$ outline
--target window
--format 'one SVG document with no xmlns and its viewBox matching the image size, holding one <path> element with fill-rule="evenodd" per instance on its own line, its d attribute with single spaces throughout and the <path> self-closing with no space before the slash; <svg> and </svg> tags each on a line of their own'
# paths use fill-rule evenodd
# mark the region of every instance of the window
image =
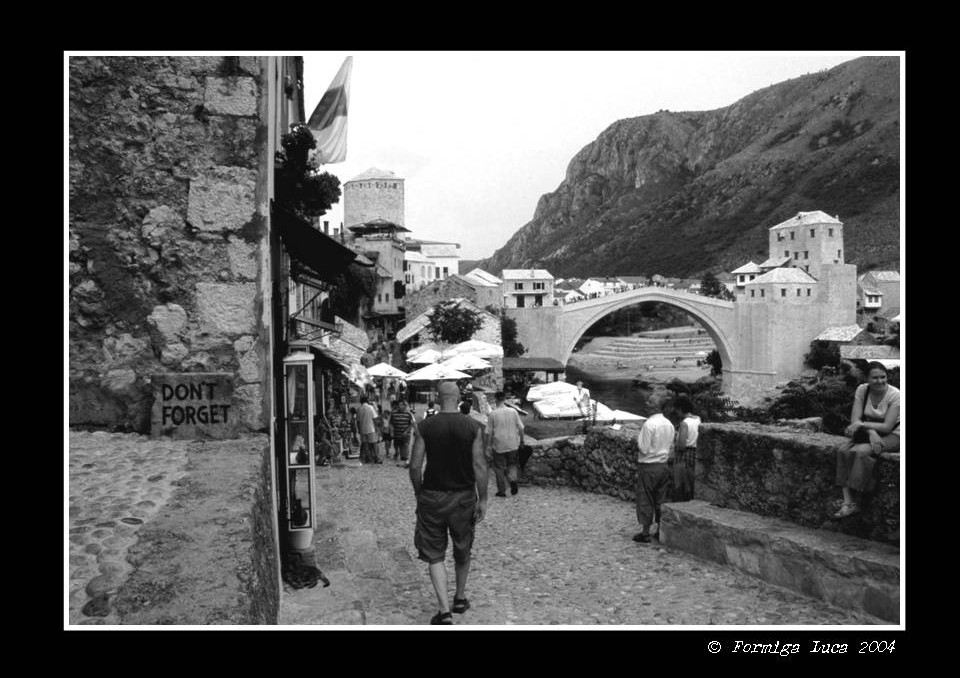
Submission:
<svg viewBox="0 0 960 678">
<path fill-rule="evenodd" d="M 517 295 L 516 300 L 517 308 L 521 308 L 525 307 L 525 296 L 523 295 Z"/>
<path fill-rule="evenodd" d="M 514 283 L 514 289 L 517 290 L 522 290 L 524 289 L 523 284 L 522 282 L 518 282 Z"/>
<path fill-rule="evenodd" d="M 791 240 L 795 240 L 795 232 L 791 231 L 790 234 L 790 238 Z"/>
<path fill-rule="evenodd" d="M 834 235 L 834 229 L 832 228 L 828 228 L 828 235 L 829 237 L 833 237 Z"/>
<path fill-rule="evenodd" d="M 389 293 L 385 293 L 385 302 L 389 302 L 390 301 L 390 297 Z"/>
<path fill-rule="evenodd" d="M 804 259 L 809 259 L 809 251 L 804 251 Z"/>
<path fill-rule="evenodd" d="M 783 235 L 782 233 L 778 233 L 777 236 L 777 241 L 780 242 L 784 240 Z"/>
<path fill-rule="evenodd" d="M 790 251 L 788 250 L 784 250 L 784 255 L 785 257 L 789 257 L 790 255 Z"/>
<path fill-rule="evenodd" d="M 837 252 L 837 257 L 838 259 L 842 258 L 842 250 L 838 249 Z"/>
<path fill-rule="evenodd" d="M 378 292 L 377 298 L 377 302 L 380 303 L 382 302 L 382 294 L 379 294 Z"/>
<path fill-rule="evenodd" d="M 755 290 L 751 289 L 751 297 L 755 297 Z"/>
<path fill-rule="evenodd" d="M 796 260 L 800 259 L 799 258 L 799 251 L 795 251 L 794 254 L 793 258 Z"/>
<path fill-rule="evenodd" d="M 806 288 L 806 296 L 811 296 L 811 290 L 810 288 Z"/>
<path fill-rule="evenodd" d="M 765 297 L 765 290 L 761 288 L 760 293 L 761 291 L 761 295 L 760 295 L 762 298 Z"/>
<path fill-rule="evenodd" d="M 448 267 L 443 267 L 443 276 L 446 277 L 449 275 L 448 271 Z"/>
<path fill-rule="evenodd" d="M 810 230 L 810 237 L 813 238 L 815 237 L 815 230 L 816 229 L 812 228 Z"/>
<path fill-rule="evenodd" d="M 801 296 L 801 290 L 802 289 L 798 288 L 796 290 L 796 296 Z"/>
<path fill-rule="evenodd" d="M 545 283 L 543 282 L 534 282 L 533 285 L 533 289 L 536 290 L 544 290 L 545 288 Z"/>
<path fill-rule="evenodd" d="M 439 267 L 435 267 L 435 277 L 439 279 L 440 277 L 440 269 Z"/>
<path fill-rule="evenodd" d="M 786 288 L 781 288 L 781 297 L 785 297 L 787 292 Z"/>
</svg>

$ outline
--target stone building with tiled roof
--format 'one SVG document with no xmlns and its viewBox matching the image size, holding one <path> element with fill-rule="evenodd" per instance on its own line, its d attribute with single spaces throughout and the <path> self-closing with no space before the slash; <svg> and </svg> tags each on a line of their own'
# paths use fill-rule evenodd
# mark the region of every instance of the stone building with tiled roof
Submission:
<svg viewBox="0 0 960 678">
<path fill-rule="evenodd" d="M 500 277 L 503 281 L 504 306 L 508 308 L 519 308 L 552 305 L 554 297 L 554 276 L 544 269 L 534 269 L 503 269 Z"/>
</svg>

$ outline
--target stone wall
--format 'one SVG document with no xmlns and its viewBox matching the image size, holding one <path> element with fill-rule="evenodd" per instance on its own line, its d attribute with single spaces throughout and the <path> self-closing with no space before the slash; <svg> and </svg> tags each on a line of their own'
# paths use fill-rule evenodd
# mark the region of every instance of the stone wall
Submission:
<svg viewBox="0 0 960 678">
<path fill-rule="evenodd" d="M 886 454 L 881 457 L 877 492 L 861 513 L 841 521 L 832 518 L 841 495 L 834 483 L 836 464 L 835 447 L 843 438 L 826 434 L 754 424 L 702 424 L 698 447 L 695 498 L 719 506 L 787 520 L 800 526 L 838 531 L 855 536 L 893 544 L 899 544 L 899 454 Z M 586 436 L 542 440 L 535 444 L 524 474 L 528 482 L 539 485 L 567 485 L 628 500 L 635 499 L 638 428 L 628 425 L 618 432 L 604 426 L 593 427 Z"/>
<path fill-rule="evenodd" d="M 256 57 L 71 57 L 69 63 L 69 237 L 70 425 L 148 432 L 153 395 L 149 375 L 164 372 L 235 372 L 240 422 L 248 429 L 264 428 L 265 335 L 261 320 L 261 248 L 265 226 L 255 200 L 264 130 L 259 119 L 260 71 Z"/>
<path fill-rule="evenodd" d="M 524 471 L 524 478 L 533 485 L 561 485 L 570 486 L 631 501 L 635 499 L 635 493 L 638 449 L 636 443 L 639 427 L 629 425 L 618 431 L 602 426 L 593 427 L 586 436 L 582 435 L 542 440 L 532 446 L 533 452 Z"/>
<path fill-rule="evenodd" d="M 835 485 L 836 463 L 836 446 L 845 439 L 839 436 L 746 423 L 704 424 L 701 428 L 697 454 L 696 498 L 720 506 L 788 520 L 801 526 L 834 530 L 860 537 L 891 543 L 899 543 L 899 454 L 883 454 L 878 464 L 878 487 L 870 502 L 864 504 L 862 512 L 842 521 L 833 518 L 841 496 L 840 488 Z"/>
<path fill-rule="evenodd" d="M 238 440 L 191 443 L 185 476 L 177 482 L 178 488 L 164 508 L 140 530 L 138 543 L 130 548 L 128 559 L 134 569 L 117 593 L 115 605 L 121 624 L 276 624 L 280 589 L 273 519 L 269 440 L 260 435 Z"/>
</svg>

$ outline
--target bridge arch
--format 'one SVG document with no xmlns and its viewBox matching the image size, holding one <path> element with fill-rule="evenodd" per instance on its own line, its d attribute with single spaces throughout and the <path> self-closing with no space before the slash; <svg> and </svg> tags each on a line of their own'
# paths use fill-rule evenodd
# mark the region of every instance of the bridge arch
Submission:
<svg viewBox="0 0 960 678">
<path fill-rule="evenodd" d="M 661 288 L 641 288 L 630 292 L 611 295 L 566 306 L 562 315 L 563 336 L 566 343 L 563 349 L 561 362 L 566 365 L 577 343 L 587 330 L 605 316 L 629 306 L 647 302 L 663 303 L 681 309 L 702 325 L 717 347 L 724 369 L 724 374 L 736 368 L 732 339 L 734 303 L 689 293 L 666 291 Z M 724 391 L 729 386 L 724 378 Z"/>
</svg>

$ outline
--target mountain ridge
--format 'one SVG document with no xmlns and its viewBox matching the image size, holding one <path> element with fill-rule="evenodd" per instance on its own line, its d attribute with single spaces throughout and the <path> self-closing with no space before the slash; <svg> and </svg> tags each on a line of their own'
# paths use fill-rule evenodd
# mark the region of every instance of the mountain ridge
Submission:
<svg viewBox="0 0 960 678">
<path fill-rule="evenodd" d="M 557 190 L 540 197 L 532 220 L 520 228 L 500 249 L 477 265 L 497 275 L 503 268 L 545 267 L 558 277 L 598 275 L 662 275 L 687 277 L 712 272 L 729 271 L 749 261 L 767 258 L 767 229 L 801 211 L 823 210 L 845 222 L 845 258 L 861 268 L 899 267 L 899 59 L 895 57 L 866 57 L 843 63 L 827 71 L 801 76 L 760 89 L 724 108 L 697 112 L 660 112 L 615 121 L 573 157 Z"/>
</svg>

